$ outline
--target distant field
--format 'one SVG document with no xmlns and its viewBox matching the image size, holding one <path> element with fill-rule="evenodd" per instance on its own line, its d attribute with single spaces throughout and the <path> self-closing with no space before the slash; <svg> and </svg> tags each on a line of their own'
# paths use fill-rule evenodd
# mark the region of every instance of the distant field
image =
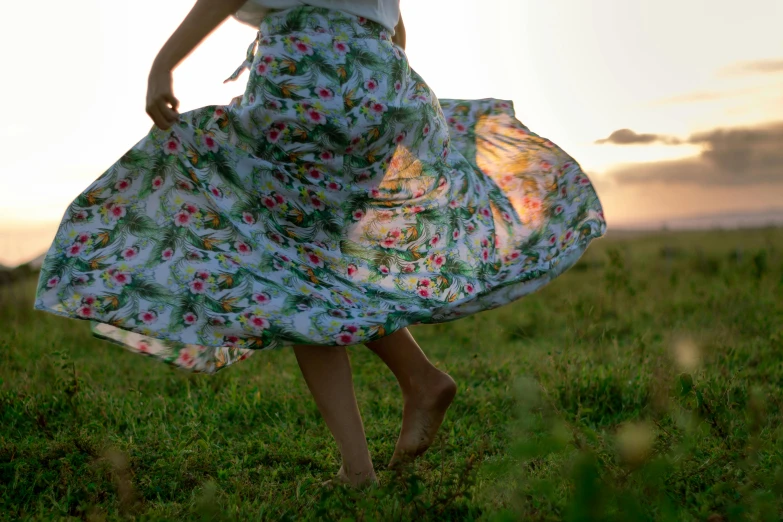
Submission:
<svg viewBox="0 0 783 522">
<path fill-rule="evenodd" d="M 398 435 L 402 401 L 392 375 L 372 353 L 360 346 L 351 349 L 356 389 L 381 487 L 362 494 L 318 485 L 338 471 L 340 457 L 300 375 L 291 349 L 262 353 L 215 376 L 190 375 L 92 338 L 87 324 L 32 311 L 33 278 L 0 287 L 0 519 L 183 520 L 377 520 L 770 521 L 783 517 L 783 228 L 738 231 L 614 234 L 595 243 L 578 265 L 542 291 L 503 308 L 445 324 L 410 328 L 427 354 L 458 381 L 459 392 L 435 445 L 414 467 L 399 474 L 384 469 Z"/>
</svg>

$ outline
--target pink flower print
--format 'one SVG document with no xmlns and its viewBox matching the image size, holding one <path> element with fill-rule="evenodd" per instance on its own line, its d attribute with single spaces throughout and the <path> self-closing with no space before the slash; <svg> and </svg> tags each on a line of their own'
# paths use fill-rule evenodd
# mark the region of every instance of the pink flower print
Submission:
<svg viewBox="0 0 783 522">
<path fill-rule="evenodd" d="M 382 114 L 387 110 L 387 106 L 384 104 L 377 102 L 371 102 L 370 106 L 371 112 L 377 115 L 381 115 Z"/>
<path fill-rule="evenodd" d="M 313 50 L 311 46 L 300 40 L 296 40 L 293 44 L 294 48 L 301 53 L 309 56 L 313 54 Z"/>
<path fill-rule="evenodd" d="M 357 221 L 362 219 L 365 215 L 364 211 L 359 209 L 358 209 L 353 212 L 352 217 Z"/>
<path fill-rule="evenodd" d="M 191 214 L 185 210 L 181 210 L 174 216 L 174 220 L 177 226 L 181 226 L 182 227 L 190 225 L 191 221 L 192 221 Z"/>
<path fill-rule="evenodd" d="M 573 235 L 573 231 L 569 229 L 565 236 L 565 240 L 567 241 L 570 240 Z"/>
<path fill-rule="evenodd" d="M 66 257 L 71 257 L 78 256 L 82 252 L 84 245 L 81 243 L 76 242 L 69 246 L 66 250 Z"/>
<path fill-rule="evenodd" d="M 183 315 L 183 321 L 187 324 L 191 325 L 196 323 L 198 319 L 198 317 L 192 312 L 188 312 Z"/>
<path fill-rule="evenodd" d="M 397 237 L 398 239 L 401 235 L 401 230 L 398 228 L 396 228 L 389 232 L 389 236 L 390 236 L 396 239 Z"/>
<path fill-rule="evenodd" d="M 328 160 L 334 159 L 334 154 L 330 151 L 327 150 L 320 153 L 320 159 L 324 161 L 330 161 Z"/>
<path fill-rule="evenodd" d="M 223 107 L 217 107 L 214 112 L 214 115 L 218 117 L 218 118 L 222 117 L 225 113 L 225 111 Z"/>
<path fill-rule="evenodd" d="M 334 96 L 334 95 L 333 91 L 325 87 L 317 87 L 316 90 L 316 94 L 323 100 L 331 100 Z"/>
<path fill-rule="evenodd" d="M 266 74 L 269 70 L 269 64 L 263 61 L 260 61 L 256 66 L 256 73 L 261 76 L 265 76 Z"/>
<path fill-rule="evenodd" d="M 435 235 L 430 241 L 430 246 L 436 246 L 439 242 L 440 241 L 440 237 L 439 235 Z"/>
<path fill-rule="evenodd" d="M 344 327 L 344 330 L 350 332 L 350 333 L 354 333 L 358 332 L 358 327 L 354 325 L 348 325 Z"/>
<path fill-rule="evenodd" d="M 262 317 L 254 315 L 249 318 L 248 322 L 253 329 L 258 330 L 263 330 L 269 328 L 270 324 L 268 320 Z"/>
<path fill-rule="evenodd" d="M 358 23 L 363 25 L 364 24 L 366 23 L 367 19 L 364 17 L 358 17 Z"/>
<path fill-rule="evenodd" d="M 181 180 L 180 179 L 177 183 L 177 188 L 181 189 L 179 190 L 184 190 L 189 191 L 193 189 L 193 187 L 191 183 L 187 181 Z"/>
<path fill-rule="evenodd" d="M 413 264 L 407 264 L 402 267 L 402 271 L 406 273 L 410 273 L 414 271 L 415 268 Z"/>
<path fill-rule="evenodd" d="M 314 253 L 310 252 L 306 254 L 306 256 L 307 260 L 313 265 L 320 268 L 324 266 L 323 261 L 319 256 Z"/>
<path fill-rule="evenodd" d="M 405 138 L 405 134 L 406 133 L 402 132 L 394 138 L 394 140 L 395 144 L 399 144 L 403 142 Z"/>
<path fill-rule="evenodd" d="M 378 88 L 378 82 L 374 79 L 370 79 L 366 81 L 365 80 L 364 86 L 368 91 L 373 92 Z"/>
<path fill-rule="evenodd" d="M 334 191 L 338 191 L 342 188 L 340 184 L 334 181 L 331 181 L 327 183 L 327 189 Z"/>
<path fill-rule="evenodd" d="M 162 187 L 163 185 L 163 179 L 161 176 L 157 176 L 153 179 L 151 184 L 153 189 L 156 190 Z"/>
<path fill-rule="evenodd" d="M 96 301 L 96 296 L 91 294 L 86 296 L 82 299 L 82 303 L 85 304 L 92 306 Z"/>
<path fill-rule="evenodd" d="M 357 176 L 357 182 L 361 182 L 366 181 L 370 179 L 370 173 L 366 171 L 361 171 Z"/>
<path fill-rule="evenodd" d="M 348 276 L 353 276 L 358 271 L 358 267 L 354 264 L 349 264 L 347 268 L 347 272 Z"/>
<path fill-rule="evenodd" d="M 510 214 L 507 212 L 502 212 L 501 217 L 507 222 L 511 222 L 512 219 L 511 218 Z"/>
<path fill-rule="evenodd" d="M 562 205 L 558 205 L 555 209 L 555 215 L 560 215 L 563 211 L 564 209 Z"/>
<path fill-rule="evenodd" d="M 212 325 L 217 325 L 215 326 L 224 325 L 226 320 L 222 317 L 218 316 L 214 316 L 209 318 L 209 323 Z"/>
<path fill-rule="evenodd" d="M 87 212 L 84 210 L 82 210 L 78 212 L 73 216 L 74 220 L 78 221 L 82 221 L 86 219 L 87 217 Z"/>
<path fill-rule="evenodd" d="M 308 174 L 311 178 L 315 180 L 319 180 L 323 178 L 322 172 L 318 169 L 314 167 L 313 167 L 308 170 Z"/>
<path fill-rule="evenodd" d="M 157 319 L 157 314 L 152 311 L 143 311 L 138 316 L 141 321 L 148 325 L 154 323 Z"/>
<path fill-rule="evenodd" d="M 280 101 L 276 100 L 271 100 L 267 101 L 266 106 L 268 109 L 279 110 L 282 108 L 282 104 Z"/>
<path fill-rule="evenodd" d="M 445 159 L 448 157 L 449 151 L 448 146 L 444 146 L 443 150 L 441 154 L 442 158 Z"/>
<path fill-rule="evenodd" d="M 126 178 L 122 178 L 115 183 L 115 187 L 118 191 L 122 192 L 126 190 L 131 186 L 131 182 Z"/>
<path fill-rule="evenodd" d="M 449 207 L 453 209 L 458 207 L 458 202 L 455 200 L 451 200 L 448 205 Z"/>
<path fill-rule="evenodd" d="M 540 162 L 540 166 L 541 170 L 543 170 L 547 171 L 551 169 L 552 165 L 551 163 L 545 160 L 544 160 Z"/>
<path fill-rule="evenodd" d="M 424 278 L 418 281 L 418 285 L 426 287 L 429 287 L 431 283 L 431 280 L 428 278 Z"/>
<path fill-rule="evenodd" d="M 423 127 L 422 132 L 423 136 L 427 136 L 428 135 L 430 131 L 430 127 L 429 124 L 425 124 L 424 129 Z"/>
<path fill-rule="evenodd" d="M 266 207 L 271 210 L 272 209 L 276 206 L 276 199 L 270 196 L 265 196 L 263 197 L 262 198 L 262 204 Z"/>
<path fill-rule="evenodd" d="M 187 367 L 191 367 L 195 364 L 195 360 L 193 358 L 186 350 L 187 349 L 182 349 L 177 360 L 177 364 L 181 366 Z"/>
<path fill-rule="evenodd" d="M 173 249 L 171 248 L 165 248 L 161 254 L 162 259 L 164 260 L 168 260 L 172 258 L 174 253 Z"/>
<path fill-rule="evenodd" d="M 480 243 L 482 247 L 487 247 L 489 243 L 488 239 L 484 238 L 483 238 Z"/>
<path fill-rule="evenodd" d="M 467 226 L 466 224 L 466 230 L 470 233 L 471 233 L 475 230 L 475 226 L 471 223 L 470 222 Z"/>
<path fill-rule="evenodd" d="M 211 152 L 217 152 L 219 149 L 219 145 L 217 141 L 211 134 L 205 134 L 203 138 L 203 143 L 206 148 Z"/>
<path fill-rule="evenodd" d="M 283 242 L 283 237 L 276 233 L 271 233 L 269 236 L 271 240 L 279 244 L 282 244 Z"/>
<path fill-rule="evenodd" d="M 455 125 L 454 123 L 454 128 L 456 131 L 456 132 L 461 134 L 466 132 L 466 128 L 464 124 L 460 123 L 456 123 Z"/>
<path fill-rule="evenodd" d="M 446 258 L 443 254 L 433 254 L 431 258 L 433 264 L 438 268 L 442 266 L 445 262 Z"/>
<path fill-rule="evenodd" d="M 324 124 L 326 119 L 324 114 L 313 108 L 310 108 L 305 111 L 307 115 L 311 122 L 318 124 Z"/>
<path fill-rule="evenodd" d="M 598 212 L 599 217 L 603 220 L 604 218 L 605 220 L 604 216 L 604 212 L 602 210 Z"/>
<path fill-rule="evenodd" d="M 515 251 L 510 254 L 510 258 L 513 260 L 518 259 L 520 256 L 521 255 L 519 251 Z"/>
<path fill-rule="evenodd" d="M 276 194 L 275 193 L 274 198 L 277 204 L 282 204 L 285 202 L 285 198 L 281 195 L 280 194 Z"/>
<path fill-rule="evenodd" d="M 490 217 L 490 209 L 487 207 L 482 207 L 480 210 L 480 214 L 485 217 Z"/>
<path fill-rule="evenodd" d="M 90 238 L 90 234 L 86 233 L 81 233 L 76 237 L 76 241 L 77 241 L 81 243 L 86 243 Z"/>
<path fill-rule="evenodd" d="M 427 298 L 431 297 L 432 295 L 432 290 L 429 288 L 425 287 L 421 287 L 417 289 L 417 293 L 418 293 L 420 297 Z"/>
<path fill-rule="evenodd" d="M 192 214 L 197 213 L 198 209 L 195 205 L 188 203 L 187 203 L 183 205 L 183 209 Z"/>
<path fill-rule="evenodd" d="M 237 342 L 238 344 L 239 338 L 236 336 L 231 335 L 233 336 L 225 336 L 224 339 L 224 344 L 228 345 L 229 346 L 235 346 Z"/>
<path fill-rule="evenodd" d="M 291 261 L 291 260 L 288 256 L 284 255 L 280 255 L 280 259 L 287 263 Z"/>
<path fill-rule="evenodd" d="M 390 270 L 388 266 L 384 265 L 380 265 L 379 267 L 379 271 L 384 274 L 389 274 L 390 272 Z"/>
<path fill-rule="evenodd" d="M 400 92 L 402 85 L 400 81 L 396 81 L 394 85 L 394 88 L 396 92 Z"/>
<path fill-rule="evenodd" d="M 177 154 L 183 151 L 183 148 L 180 142 L 177 138 L 173 136 L 167 140 L 164 144 L 164 152 L 171 155 L 173 154 Z"/>
<path fill-rule="evenodd" d="M 201 271 L 197 271 L 195 277 L 204 280 L 208 279 L 210 277 L 210 273 L 208 271 L 204 270 L 199 270 Z"/>
<path fill-rule="evenodd" d="M 53 288 L 59 283 L 60 279 L 58 276 L 54 276 L 47 281 L 47 288 Z"/>
<path fill-rule="evenodd" d="M 312 206 L 315 210 L 324 210 L 325 208 L 325 203 L 318 198 L 317 196 L 313 195 L 312 195 L 310 199 Z"/>
<path fill-rule="evenodd" d="M 339 345 L 348 345 L 355 344 L 356 338 L 352 333 L 348 332 L 340 332 L 337 336 L 335 341 Z"/>
<path fill-rule="evenodd" d="M 457 229 L 455 229 L 452 234 L 453 239 L 456 240 L 460 237 L 460 231 Z"/>
<path fill-rule="evenodd" d="M 271 128 L 267 131 L 266 136 L 267 140 L 271 143 L 277 143 L 282 134 L 281 131 L 275 128 Z"/>
<path fill-rule="evenodd" d="M 93 317 L 94 315 L 94 311 L 92 307 L 88 305 L 83 305 L 79 307 L 78 311 L 78 315 L 82 317 L 89 318 Z"/>
<path fill-rule="evenodd" d="M 394 246 L 397 242 L 395 238 L 391 237 L 387 237 L 382 240 L 381 241 L 381 245 L 386 248 L 390 248 Z"/>
<path fill-rule="evenodd" d="M 130 260 L 134 258 L 135 258 L 138 253 L 138 249 L 135 247 L 129 247 L 122 252 L 122 257 L 126 260 Z"/>
<path fill-rule="evenodd" d="M 250 224 L 251 225 L 255 223 L 255 219 L 252 213 L 248 212 L 243 212 L 242 215 L 242 219 L 246 224 Z"/>
<path fill-rule="evenodd" d="M 124 205 L 111 204 L 111 206 L 109 209 L 109 215 L 112 219 L 116 220 L 120 219 L 126 215 L 126 209 Z"/>
<path fill-rule="evenodd" d="M 274 57 L 270 55 L 265 55 L 262 59 L 263 62 L 269 64 L 270 64 L 274 61 Z"/>
<path fill-rule="evenodd" d="M 142 353 L 149 353 L 150 346 L 148 342 L 144 340 L 140 340 L 137 346 L 137 350 Z"/>
<path fill-rule="evenodd" d="M 270 295 L 268 295 L 264 293 L 255 293 L 252 297 L 253 301 L 254 301 L 259 304 L 262 304 L 267 303 L 271 300 L 269 296 Z"/>
<path fill-rule="evenodd" d="M 333 45 L 334 49 L 340 54 L 346 54 L 349 50 L 349 49 L 348 45 L 344 42 L 339 41 L 335 41 Z"/>
<path fill-rule="evenodd" d="M 131 283 L 132 279 L 129 273 L 122 272 L 115 272 L 112 277 L 115 282 L 121 285 L 125 285 Z"/>
<path fill-rule="evenodd" d="M 381 222 L 386 223 L 391 221 L 393 217 L 393 212 L 388 210 L 379 210 L 381 211 L 376 211 L 376 215 L 377 219 Z"/>
<path fill-rule="evenodd" d="M 234 245 L 236 249 L 240 255 L 249 255 L 252 251 L 251 247 L 244 242 L 242 241 L 237 241 Z"/>
<path fill-rule="evenodd" d="M 423 207 L 419 205 L 416 205 L 410 208 L 411 213 L 416 214 L 424 211 L 424 207 Z"/>
<path fill-rule="evenodd" d="M 588 185 L 590 182 L 588 178 L 582 178 L 579 183 L 584 186 L 584 185 Z"/>
<path fill-rule="evenodd" d="M 566 198 L 568 193 L 567 188 L 565 185 L 561 187 L 561 189 L 560 194 L 562 198 Z"/>
<path fill-rule="evenodd" d="M 473 293 L 475 289 L 473 285 L 471 284 L 466 284 L 465 286 L 465 290 L 470 294 L 472 294 Z"/>
<path fill-rule="evenodd" d="M 487 261 L 489 257 L 489 253 L 488 249 L 485 248 L 482 250 L 481 257 L 483 261 Z"/>
</svg>

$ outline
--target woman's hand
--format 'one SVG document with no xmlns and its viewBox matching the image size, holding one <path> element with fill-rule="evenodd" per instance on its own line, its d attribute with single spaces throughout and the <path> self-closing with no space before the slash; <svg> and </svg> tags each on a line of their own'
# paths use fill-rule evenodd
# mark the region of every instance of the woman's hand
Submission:
<svg viewBox="0 0 783 522">
<path fill-rule="evenodd" d="M 153 66 L 148 79 L 148 88 L 146 102 L 146 112 L 160 129 L 166 130 L 179 120 L 179 115 L 176 109 L 180 102 L 174 97 L 172 85 L 173 81 L 171 71 L 155 66 Z"/>
</svg>

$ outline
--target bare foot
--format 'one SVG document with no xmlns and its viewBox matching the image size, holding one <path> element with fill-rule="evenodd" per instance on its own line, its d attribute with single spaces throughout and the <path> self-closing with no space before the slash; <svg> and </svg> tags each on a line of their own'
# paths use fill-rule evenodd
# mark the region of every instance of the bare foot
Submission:
<svg viewBox="0 0 783 522">
<path fill-rule="evenodd" d="M 332 479 L 326 481 L 321 484 L 324 486 L 346 485 L 355 488 L 365 487 L 371 485 L 377 485 L 378 481 L 374 471 L 367 473 L 362 473 L 356 474 L 352 477 L 348 475 L 343 466 L 342 465 L 336 476 Z"/>
<path fill-rule="evenodd" d="M 448 409 L 453 400 L 457 390 L 456 382 L 447 374 L 439 370 L 418 387 L 416 391 L 404 397 L 404 406 L 402 428 L 392 457 L 388 467 L 393 468 L 404 462 L 412 460 L 426 451 L 432 443 Z"/>
</svg>

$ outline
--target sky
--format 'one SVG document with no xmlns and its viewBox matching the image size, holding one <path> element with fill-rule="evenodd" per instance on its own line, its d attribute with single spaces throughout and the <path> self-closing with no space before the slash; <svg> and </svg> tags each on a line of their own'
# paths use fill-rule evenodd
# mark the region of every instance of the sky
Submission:
<svg viewBox="0 0 783 522">
<path fill-rule="evenodd" d="M 578 161 L 597 187 L 610 227 L 627 228 L 697 215 L 744 212 L 783 207 L 783 40 L 780 36 L 783 4 L 780 0 L 662 0 L 638 2 L 623 0 L 481 0 L 420 1 L 401 0 L 410 63 L 440 98 L 499 98 L 513 101 L 518 119 L 533 131 L 555 142 Z M 194 4 L 193 0 L 136 0 L 129 2 L 39 0 L 33 9 L 28 2 L 6 2 L 0 10 L 0 99 L 5 100 L 0 126 L 0 264 L 15 265 L 45 252 L 70 201 L 146 134 L 152 124 L 144 110 L 147 78 L 154 56 Z M 241 62 L 256 31 L 229 18 L 174 71 L 174 91 L 180 102 L 180 112 L 228 101 L 243 91 L 246 72 L 236 83 L 222 84 Z"/>
</svg>

